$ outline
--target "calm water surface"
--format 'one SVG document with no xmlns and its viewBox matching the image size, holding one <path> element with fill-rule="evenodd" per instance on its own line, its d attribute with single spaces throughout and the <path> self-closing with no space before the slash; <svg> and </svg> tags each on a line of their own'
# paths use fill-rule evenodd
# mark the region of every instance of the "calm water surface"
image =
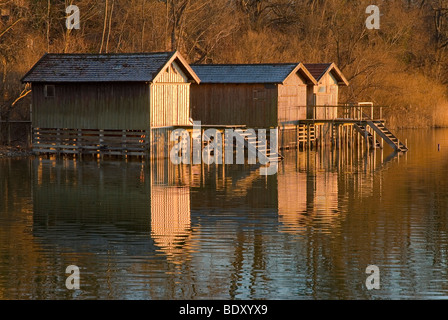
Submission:
<svg viewBox="0 0 448 320">
<path fill-rule="evenodd" d="M 388 159 L 389 147 L 373 156 L 365 157 L 357 151 L 287 152 L 276 176 L 261 177 L 257 166 L 174 166 L 163 161 L 151 164 L 119 161 L 86 161 L 39 159 L 0 160 L 0 299 L 425 299 L 448 298 L 448 130 L 410 131 L 396 132 L 403 139 L 407 139 L 410 150 L 405 156 Z M 67 291 L 65 268 L 74 264 L 81 269 L 81 290 Z M 380 269 L 381 289 L 369 291 L 365 287 L 367 265 L 377 265 Z"/>
</svg>

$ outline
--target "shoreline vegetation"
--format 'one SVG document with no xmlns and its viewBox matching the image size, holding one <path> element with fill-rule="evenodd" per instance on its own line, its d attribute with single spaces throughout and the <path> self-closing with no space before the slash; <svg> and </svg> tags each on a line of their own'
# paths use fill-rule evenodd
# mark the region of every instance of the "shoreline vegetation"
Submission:
<svg viewBox="0 0 448 320">
<path fill-rule="evenodd" d="M 350 1 L 332 0 L 312 0 L 300 1 L 278 0 L 115 0 L 80 0 L 76 2 L 80 12 L 80 29 L 67 30 L 66 25 L 66 1 L 9 0 L 0 4 L 0 121 L 30 121 L 31 88 L 20 81 L 27 71 L 46 53 L 117 53 L 179 51 L 189 63 L 196 64 L 301 62 L 308 63 L 335 62 L 350 82 L 349 87 L 340 90 L 340 103 L 372 101 L 377 106 L 386 106 L 384 116 L 389 128 L 417 128 L 448 127 L 448 6 L 443 0 L 416 1 L 392 0 L 378 4 L 381 15 L 379 30 L 366 29 L 366 8 L 373 3 L 369 0 Z M 21 128 L 12 128 L 11 139 L 14 145 L 20 142 Z M 2 123 L 0 127 L 0 143 L 5 140 L 6 130 Z"/>
</svg>

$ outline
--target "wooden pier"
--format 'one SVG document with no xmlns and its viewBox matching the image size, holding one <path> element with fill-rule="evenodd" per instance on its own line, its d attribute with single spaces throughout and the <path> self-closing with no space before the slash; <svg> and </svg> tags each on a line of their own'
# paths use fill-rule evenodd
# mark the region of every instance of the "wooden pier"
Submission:
<svg viewBox="0 0 448 320">
<path fill-rule="evenodd" d="M 327 109 L 334 109 L 333 113 L 337 114 L 338 118 L 328 119 L 317 119 L 317 118 L 302 120 L 281 122 L 279 130 L 280 134 L 279 141 L 280 149 L 301 148 L 299 149 L 318 147 L 324 145 L 331 145 L 339 149 L 343 145 L 358 145 L 368 150 L 384 147 L 384 142 L 390 146 L 395 152 L 408 152 L 407 146 L 387 128 L 386 122 L 382 117 L 382 107 L 375 107 L 370 103 L 360 103 L 355 105 L 325 106 L 315 106 L 314 114 L 327 114 Z M 366 106 L 370 112 L 365 113 Z M 325 109 L 323 112 L 317 109 Z"/>
<path fill-rule="evenodd" d="M 283 157 L 280 151 L 295 148 L 302 150 L 330 146 L 339 149 L 345 146 L 355 146 L 362 149 L 371 150 L 384 147 L 385 143 L 391 147 L 395 152 L 408 152 L 406 145 L 387 128 L 385 120 L 380 118 L 382 114 L 382 108 L 377 108 L 376 113 L 372 105 L 367 105 L 370 112 L 366 114 L 363 110 L 366 106 L 349 106 L 343 105 L 335 107 L 327 106 L 313 108 L 338 108 L 331 112 L 341 117 L 333 119 L 309 119 L 279 122 L 279 128 L 253 128 L 253 133 L 244 125 L 201 125 L 199 131 L 194 132 L 195 127 L 191 125 L 182 125 L 152 128 L 151 130 L 109 130 L 57 129 L 33 128 L 33 151 L 39 154 L 69 154 L 81 157 L 85 155 L 91 155 L 95 157 L 112 156 L 126 157 L 134 156 L 152 159 L 170 158 L 170 153 L 177 142 L 171 140 L 171 134 L 174 130 L 182 129 L 189 134 L 190 146 L 193 146 L 193 134 L 200 134 L 202 148 L 206 148 L 208 143 L 204 136 L 207 129 L 215 129 L 220 136 L 222 143 L 222 149 L 221 154 L 223 163 L 226 162 L 224 155 L 226 147 L 226 130 L 231 129 L 234 136 L 232 148 L 238 144 L 244 146 L 246 156 L 251 155 L 267 161 L 280 161 Z M 269 133 L 271 129 L 278 129 L 278 146 L 277 151 L 271 150 Z M 258 138 L 260 129 L 266 130 L 266 144 L 261 144 Z M 315 110 L 314 114 L 329 114 L 326 110 L 319 112 Z"/>
</svg>

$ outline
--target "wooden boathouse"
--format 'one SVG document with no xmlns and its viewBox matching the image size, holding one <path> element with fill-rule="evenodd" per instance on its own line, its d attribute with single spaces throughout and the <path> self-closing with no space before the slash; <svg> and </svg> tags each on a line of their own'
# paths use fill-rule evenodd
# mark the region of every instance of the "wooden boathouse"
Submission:
<svg viewBox="0 0 448 320">
<path fill-rule="evenodd" d="M 190 111 L 190 84 L 199 84 L 199 78 L 180 54 L 176 52 L 126 54 L 45 54 L 21 80 L 32 85 L 32 106 L 33 150 L 37 153 L 132 155 L 143 156 L 147 155 L 150 149 L 152 129 L 168 127 L 189 125 Z"/>
<path fill-rule="evenodd" d="M 317 83 L 313 90 L 313 98 L 312 105 L 317 106 L 339 106 L 339 88 L 350 84 L 337 66 L 333 63 L 316 63 L 314 64 L 305 64 L 305 66 L 315 79 Z M 312 113 L 307 116 L 307 119 L 335 119 L 338 117 L 336 108 L 315 108 L 316 115 Z M 311 112 L 313 109 L 309 108 Z"/>
<path fill-rule="evenodd" d="M 373 103 L 362 103 L 340 104 L 339 98 L 340 88 L 350 84 L 339 68 L 333 63 L 317 63 L 313 64 L 292 63 L 288 64 L 233 64 L 191 65 L 192 68 L 201 80 L 201 84 L 192 84 L 191 89 L 191 113 L 194 120 L 198 120 L 207 125 L 241 125 L 250 128 L 279 128 L 279 148 L 284 149 L 325 144 L 340 145 L 342 140 L 347 141 L 362 138 L 361 142 L 373 148 L 382 147 L 377 138 L 386 142 L 396 151 L 406 151 L 407 147 L 386 128 L 380 108 L 375 116 L 373 112 Z"/>
<path fill-rule="evenodd" d="M 201 84 L 192 84 L 191 89 L 191 98 L 192 118 L 208 125 L 244 125 L 251 128 L 267 128 L 278 127 L 280 122 L 306 118 L 307 108 L 310 104 L 314 88 L 317 84 L 314 78 L 302 63 L 292 63 L 288 64 L 232 64 L 210 65 L 191 65 L 192 68 L 201 80 Z"/>
</svg>

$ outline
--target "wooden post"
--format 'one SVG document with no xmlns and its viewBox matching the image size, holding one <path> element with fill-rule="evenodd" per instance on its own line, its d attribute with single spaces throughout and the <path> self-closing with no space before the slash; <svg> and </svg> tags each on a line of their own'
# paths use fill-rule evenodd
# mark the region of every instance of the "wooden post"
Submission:
<svg viewBox="0 0 448 320">
<path fill-rule="evenodd" d="M 126 156 L 126 147 L 127 149 L 126 140 L 126 130 L 122 130 L 122 155 L 124 159 Z"/>
<path fill-rule="evenodd" d="M 318 145 L 319 148 L 322 149 L 322 143 L 323 143 L 322 139 L 322 135 L 323 127 L 322 125 L 318 125 L 319 129 L 318 131 L 319 135 L 318 133 L 319 138 Z"/>
<path fill-rule="evenodd" d="M 60 128 L 57 128 L 57 132 L 56 147 L 56 152 L 58 158 L 60 155 L 61 142 L 60 133 Z"/>
<path fill-rule="evenodd" d="M 308 122 L 307 127 L 307 148 L 309 151 L 310 147 L 310 125 Z"/>
<path fill-rule="evenodd" d="M 334 123 L 330 123 L 326 124 L 328 125 L 327 135 L 329 139 L 329 146 L 333 147 L 334 143 Z"/>
<path fill-rule="evenodd" d="M 28 124 L 30 125 L 27 125 L 28 130 L 27 143 L 27 148 L 32 148 L 32 123 Z"/>
<path fill-rule="evenodd" d="M 78 132 L 77 135 L 77 144 L 76 142 L 77 148 L 77 152 L 79 157 L 81 158 L 82 154 L 82 141 L 81 143 L 82 135 L 82 129 L 78 129 L 77 132 Z"/>
<path fill-rule="evenodd" d="M 364 150 L 364 143 L 365 137 L 361 137 L 363 138 L 360 137 L 361 146 L 361 152 L 365 151 Z"/>
<path fill-rule="evenodd" d="M 11 146 L 11 123 L 9 119 L 8 118 L 7 125 L 7 145 L 10 146 Z"/>
<path fill-rule="evenodd" d="M 222 134 L 222 151 L 221 149 L 222 155 L 221 154 L 222 158 L 222 164 L 223 168 L 224 168 L 225 160 L 225 147 L 226 149 L 225 142 L 225 129 L 223 129 Z M 223 170 L 223 175 L 224 173 L 224 169 Z"/>
<path fill-rule="evenodd" d="M 373 130 L 373 149 L 375 150 L 377 148 L 376 141 L 376 132 L 377 131 Z"/>
<path fill-rule="evenodd" d="M 367 153 L 368 152 L 370 151 L 370 145 L 368 139 L 368 133 L 367 129 L 368 130 L 366 126 L 365 136 L 366 146 Z"/>
<path fill-rule="evenodd" d="M 297 123 L 296 128 L 296 146 L 298 150 L 299 148 L 299 126 Z"/>
<path fill-rule="evenodd" d="M 104 130 L 102 129 L 100 130 L 99 139 L 99 154 L 102 161 L 103 159 L 103 154 L 101 150 L 102 146 L 103 146 L 104 138 Z"/>
<path fill-rule="evenodd" d="M 190 135 L 190 171 L 192 167 L 191 166 L 193 163 L 193 158 L 194 160 L 193 153 L 193 128 Z M 223 140 L 223 147 L 225 144 L 225 140 Z"/>
<path fill-rule="evenodd" d="M 337 127 L 338 129 L 337 133 L 338 149 L 341 149 L 342 145 L 341 141 L 342 139 L 342 128 L 340 124 L 339 123 Z"/>
</svg>

